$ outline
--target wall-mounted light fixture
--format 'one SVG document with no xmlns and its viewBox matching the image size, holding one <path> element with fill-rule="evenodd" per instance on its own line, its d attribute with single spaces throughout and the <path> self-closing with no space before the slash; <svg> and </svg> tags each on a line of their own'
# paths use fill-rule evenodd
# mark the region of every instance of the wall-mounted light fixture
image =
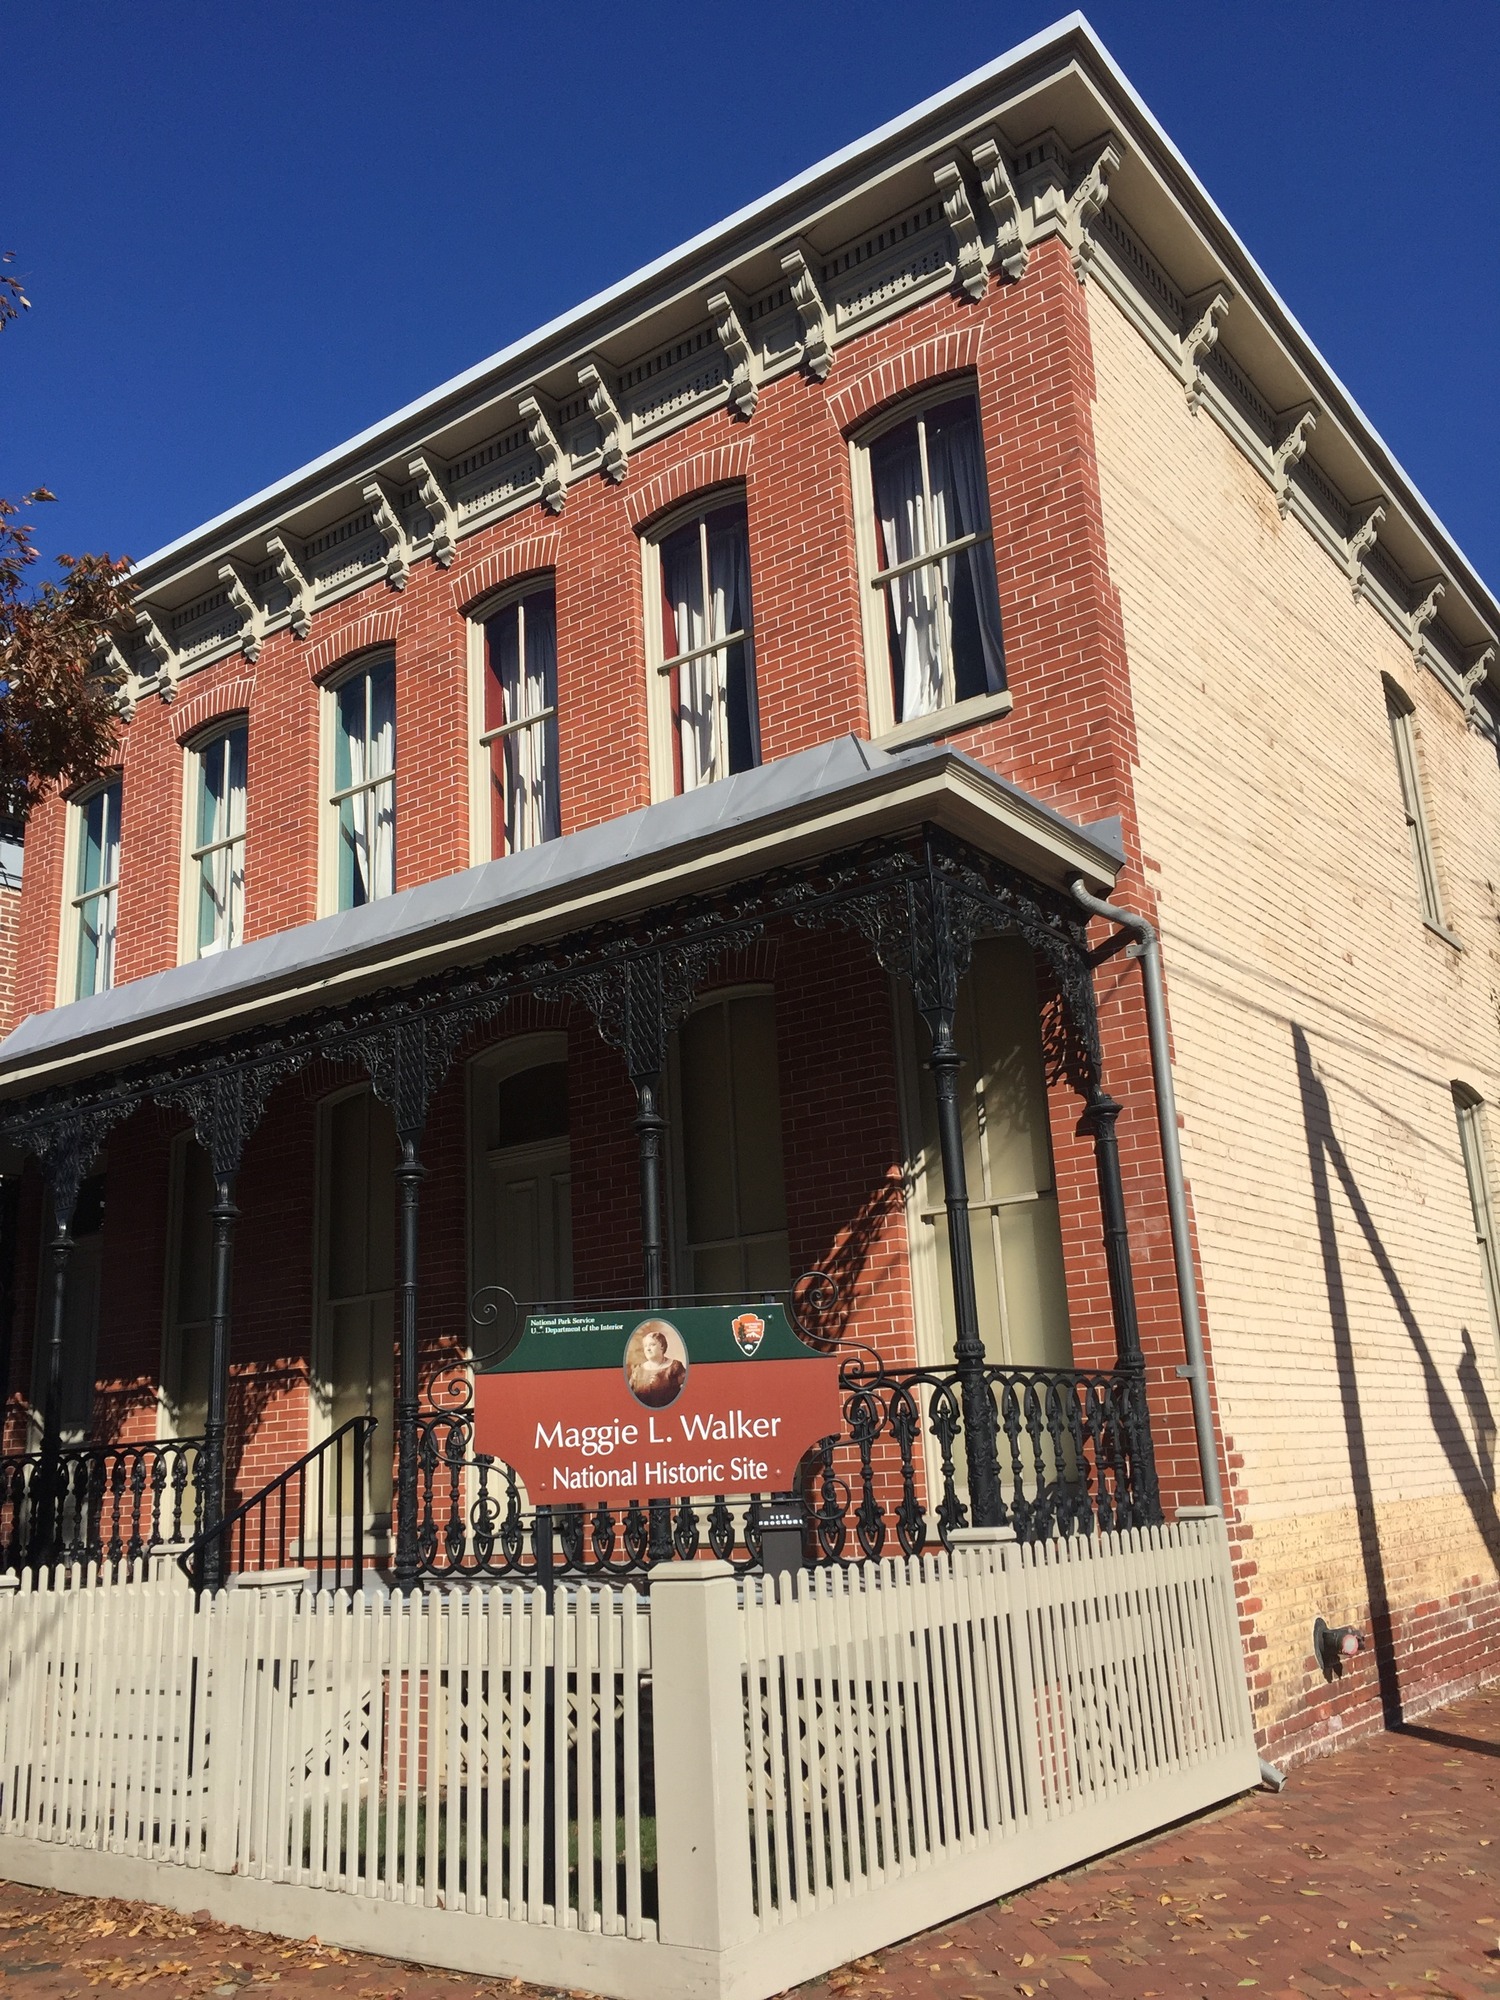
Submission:
<svg viewBox="0 0 1500 2000">
<path fill-rule="evenodd" d="M 1312 1636 L 1314 1653 L 1326 1679 L 1330 1680 L 1342 1674 L 1345 1663 L 1359 1654 L 1364 1648 L 1364 1636 L 1353 1626 L 1330 1627 L 1320 1615 L 1315 1619 Z"/>
</svg>

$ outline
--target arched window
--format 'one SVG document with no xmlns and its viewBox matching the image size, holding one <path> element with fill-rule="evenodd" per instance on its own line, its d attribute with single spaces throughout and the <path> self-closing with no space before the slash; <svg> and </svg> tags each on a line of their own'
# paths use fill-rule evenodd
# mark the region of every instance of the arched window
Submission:
<svg viewBox="0 0 1500 2000">
<path fill-rule="evenodd" d="M 188 853 L 189 957 L 202 957 L 241 944 L 244 933 L 244 876 L 248 727 L 241 719 L 194 743 L 189 752 L 190 827 Z"/>
<path fill-rule="evenodd" d="M 747 512 L 742 496 L 721 492 L 672 515 L 646 542 L 647 616 L 655 790 L 658 796 L 691 790 L 760 762 L 760 731 L 755 670 Z"/>
<path fill-rule="evenodd" d="M 474 1058 L 469 1069 L 470 1143 L 470 1225 L 472 1290 L 499 1284 L 522 1303 L 567 1299 L 572 1287 L 569 1109 L 566 1035 L 552 1032 L 515 1038 Z"/>
<path fill-rule="evenodd" d="M 476 859 L 498 858 L 558 837 L 561 829 L 558 778 L 558 700 L 555 592 L 549 578 L 519 588 L 476 620 L 480 651 L 476 708 L 480 759 L 479 780 L 484 799 L 482 839 Z"/>
<path fill-rule="evenodd" d="M 396 768 L 395 661 L 389 654 L 363 662 L 330 687 L 331 781 L 328 806 L 333 861 L 330 908 L 344 911 L 393 894 L 395 887 Z"/>
<path fill-rule="evenodd" d="M 1462 1082 L 1453 1083 L 1452 1092 L 1478 1249 L 1483 1271 L 1492 1336 L 1500 1354 L 1500 1244 L 1497 1240 L 1497 1221 L 1484 1132 L 1484 1102 L 1477 1092 Z"/>
<path fill-rule="evenodd" d="M 871 663 L 872 726 L 876 733 L 1002 696 L 1006 682 L 984 449 L 975 394 L 950 383 L 887 412 L 861 436 L 854 454 L 866 601 L 865 626 Z"/>
<path fill-rule="evenodd" d="M 61 996 L 65 999 L 82 998 L 108 990 L 114 983 L 120 855 L 122 783 L 115 778 L 91 790 L 72 804 L 70 830 L 73 844 L 72 889 L 65 913 L 69 933 L 62 958 L 65 966 L 71 961 L 71 981 Z"/>
<path fill-rule="evenodd" d="M 677 1103 L 679 1288 L 693 1293 L 755 1294 L 790 1284 L 790 1272 L 774 998 L 769 991 L 744 991 L 709 997 L 688 1016 L 677 1035 L 675 1073 Z"/>
</svg>

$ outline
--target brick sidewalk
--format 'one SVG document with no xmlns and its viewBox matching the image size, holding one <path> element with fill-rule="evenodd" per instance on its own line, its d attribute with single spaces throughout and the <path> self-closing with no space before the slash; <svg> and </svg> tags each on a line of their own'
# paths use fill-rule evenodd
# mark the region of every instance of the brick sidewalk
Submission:
<svg viewBox="0 0 1500 2000">
<path fill-rule="evenodd" d="M 1500 1687 L 1414 1727 L 1297 1770 L 1280 1798 L 1263 1793 L 844 1969 L 804 1990 L 810 2000 L 1011 2000 L 1011 1996 L 1102 1994 L 1150 2000 L 1258 1989 L 1259 1995 L 1500 1996 Z M 252 1994 L 281 2000 L 338 1992 L 363 2000 L 524 2000 L 539 1989 L 410 1967 L 304 1942 L 296 1945 L 144 1906 L 79 1899 L 0 1884 L 0 1994 L 20 2000 L 63 2000 L 136 1987 L 155 2000 Z"/>
</svg>

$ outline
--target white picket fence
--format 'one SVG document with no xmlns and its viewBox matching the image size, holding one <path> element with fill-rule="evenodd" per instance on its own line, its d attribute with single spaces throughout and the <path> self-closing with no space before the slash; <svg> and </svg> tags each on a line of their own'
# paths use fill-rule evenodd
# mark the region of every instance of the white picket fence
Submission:
<svg viewBox="0 0 1500 2000">
<path fill-rule="evenodd" d="M 1215 1515 L 1149 1531 L 1024 1548 L 999 1540 L 908 1563 L 868 1564 L 768 1583 L 707 1562 L 654 1572 L 648 1601 L 632 1589 L 559 1588 L 550 1614 L 539 1594 L 511 1585 L 381 1598 L 247 1587 L 196 1600 L 180 1580 L 52 1575 L 0 1594 L 0 1876 L 210 1909 L 230 1920 L 487 1973 L 505 1973 L 642 2000 L 694 1995 L 753 2000 L 1255 1784 L 1258 1775 L 1223 1526 Z"/>
</svg>

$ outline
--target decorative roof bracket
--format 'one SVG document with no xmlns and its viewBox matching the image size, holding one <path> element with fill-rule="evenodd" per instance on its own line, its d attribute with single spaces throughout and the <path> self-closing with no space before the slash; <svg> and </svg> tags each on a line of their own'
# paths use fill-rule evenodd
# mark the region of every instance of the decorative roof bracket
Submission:
<svg viewBox="0 0 1500 2000">
<path fill-rule="evenodd" d="M 1221 323 L 1230 309 L 1233 295 L 1227 284 L 1215 283 L 1184 301 L 1192 321 L 1182 337 L 1180 365 L 1189 410 L 1195 415 L 1201 405 L 1206 385 L 1205 370 L 1208 357 L 1219 337 Z"/>
<path fill-rule="evenodd" d="M 1286 518 L 1291 504 L 1291 482 L 1294 469 L 1304 456 L 1312 433 L 1316 429 L 1317 417 L 1315 407 L 1310 403 L 1285 414 L 1281 420 L 1284 426 L 1279 440 L 1271 448 L 1273 483 L 1280 515 Z"/>
<path fill-rule="evenodd" d="M 1109 195 L 1108 176 L 1121 168 L 1123 155 L 1112 137 L 1101 146 L 1087 170 L 1076 183 L 1067 200 L 1066 217 L 1066 233 L 1072 248 L 1072 261 L 1075 274 L 1081 284 L 1097 251 L 1091 232 L 1093 224 L 1105 206 Z"/>
<path fill-rule="evenodd" d="M 1022 233 L 1021 206 L 1002 147 L 999 131 L 993 128 L 970 148 L 970 156 L 980 179 L 981 188 L 994 232 L 991 261 L 1005 277 L 1017 282 L 1024 276 L 1029 260 L 1029 252 Z"/>
<path fill-rule="evenodd" d="M 96 650 L 90 670 L 96 678 L 108 684 L 115 692 L 117 712 L 126 723 L 132 719 L 141 688 L 140 681 L 113 637 L 106 634 Z"/>
<path fill-rule="evenodd" d="M 734 302 L 727 291 L 720 291 L 706 298 L 706 307 L 714 321 L 716 335 L 724 352 L 730 371 L 728 401 L 741 417 L 748 419 L 755 411 L 759 393 L 754 355 Z"/>
<path fill-rule="evenodd" d="M 1478 693 L 1498 655 L 1494 641 L 1487 641 L 1476 648 L 1467 665 L 1461 679 L 1466 718 L 1471 721 L 1477 718 L 1479 710 Z"/>
<path fill-rule="evenodd" d="M 983 298 L 988 288 L 989 276 L 985 247 L 964 174 L 962 155 L 955 152 L 935 162 L 932 169 L 934 182 L 941 196 L 944 214 L 953 236 L 955 247 L 955 286 L 975 302 Z"/>
<path fill-rule="evenodd" d="M 418 482 L 419 499 L 431 519 L 432 557 L 438 567 L 449 568 L 456 557 L 458 517 L 444 482 L 430 457 L 418 455 L 409 462 L 407 474 Z"/>
<path fill-rule="evenodd" d="M 1365 569 L 1368 558 L 1375 545 L 1379 531 L 1387 516 L 1386 500 L 1382 496 L 1367 507 L 1363 519 L 1346 541 L 1346 561 L 1352 593 L 1357 600 L 1366 594 Z"/>
<path fill-rule="evenodd" d="M 410 571 L 410 552 L 406 532 L 398 511 L 381 481 L 376 479 L 364 484 L 362 498 L 371 507 L 373 526 L 382 539 L 386 583 L 396 592 L 404 591 Z"/>
<path fill-rule="evenodd" d="M 264 609 L 254 595 L 237 563 L 229 559 L 218 568 L 218 580 L 223 586 L 230 605 L 241 619 L 240 650 L 253 666 L 259 659 L 265 634 L 266 619 Z"/>
<path fill-rule="evenodd" d="M 825 304 L 814 273 L 815 254 L 803 240 L 797 239 L 783 248 L 780 258 L 781 269 L 788 280 L 791 300 L 799 318 L 803 349 L 802 362 L 809 375 L 819 381 L 825 380 L 832 367 L 835 329 L 833 317 Z"/>
<path fill-rule="evenodd" d="M 599 430 L 602 450 L 602 470 L 604 477 L 614 483 L 622 482 L 627 475 L 630 438 L 629 425 L 619 408 L 597 360 L 591 359 L 578 368 L 578 381 L 586 393 L 588 408 Z"/>
<path fill-rule="evenodd" d="M 290 629 L 299 640 L 305 640 L 310 634 L 314 592 L 285 533 L 277 533 L 267 537 L 266 552 L 275 562 L 278 579 L 288 592 L 290 603 Z"/>
<path fill-rule="evenodd" d="M 518 411 L 527 428 L 528 440 L 541 464 L 541 502 L 550 511 L 559 515 L 565 507 L 568 478 L 568 459 L 540 403 L 534 394 L 527 394 L 518 402 Z"/>
<path fill-rule="evenodd" d="M 1410 613 L 1408 621 L 1410 643 L 1414 656 L 1420 661 L 1424 654 L 1427 628 L 1436 619 L 1440 603 L 1446 593 L 1446 585 L 1440 580 L 1433 580 L 1426 589 L 1426 594 Z"/>
<path fill-rule="evenodd" d="M 154 664 L 158 689 L 164 701 L 170 702 L 175 691 L 177 664 L 175 652 L 149 609 L 138 602 L 135 613 L 137 624 L 142 633 L 147 650 Z"/>
</svg>

